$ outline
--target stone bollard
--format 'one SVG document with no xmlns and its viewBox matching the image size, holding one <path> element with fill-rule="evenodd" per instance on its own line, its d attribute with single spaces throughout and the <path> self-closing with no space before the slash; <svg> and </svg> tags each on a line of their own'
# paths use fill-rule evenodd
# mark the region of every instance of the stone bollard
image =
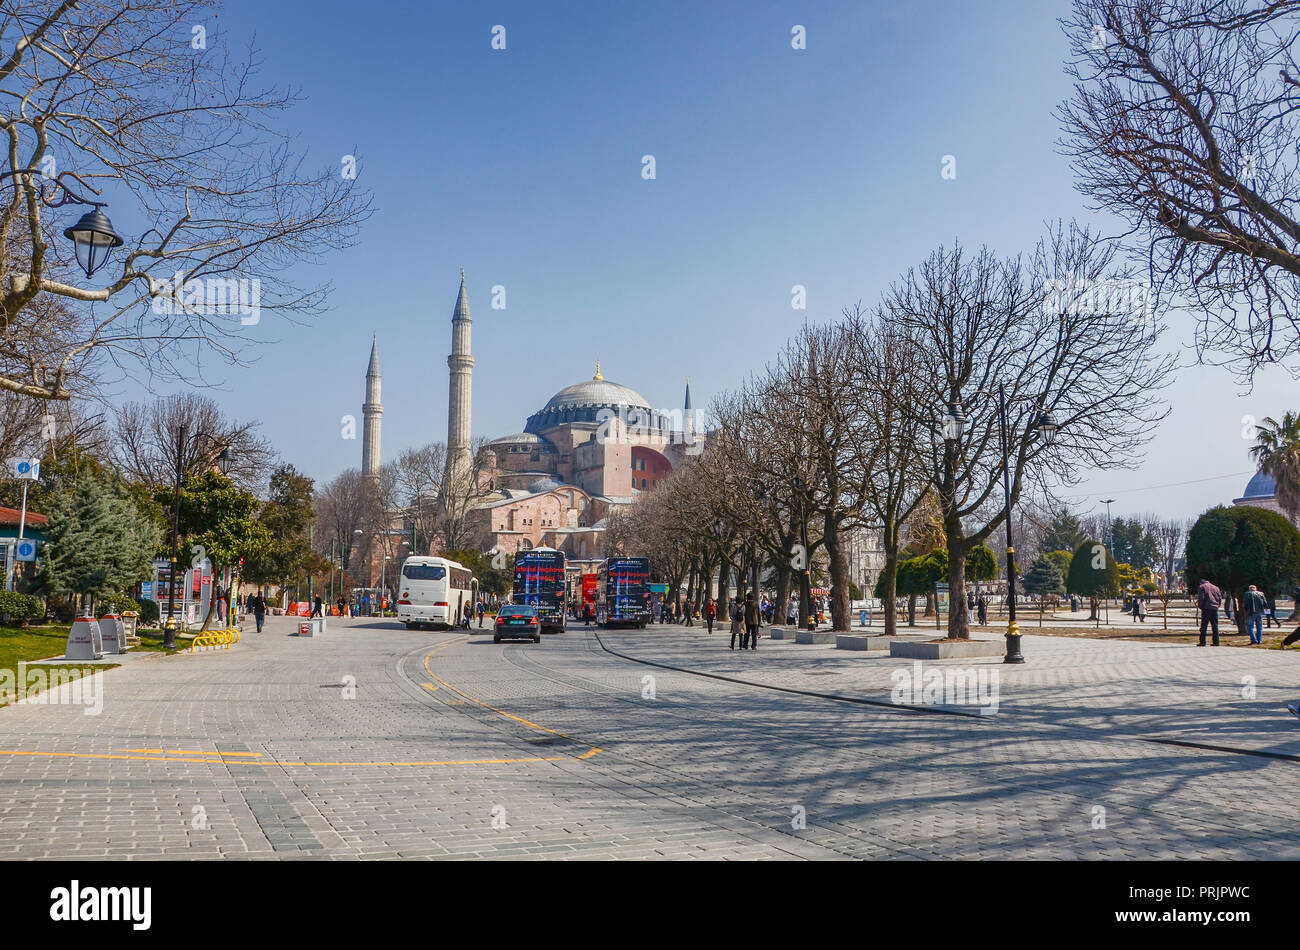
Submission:
<svg viewBox="0 0 1300 950">
<path fill-rule="evenodd" d="M 103 657 L 101 638 L 98 624 L 93 617 L 78 617 L 70 630 L 64 659 L 71 660 L 97 660 Z"/>
<path fill-rule="evenodd" d="M 99 625 L 104 655 L 119 655 L 126 652 L 125 635 L 125 628 L 120 615 L 108 614 L 100 618 Z"/>
</svg>

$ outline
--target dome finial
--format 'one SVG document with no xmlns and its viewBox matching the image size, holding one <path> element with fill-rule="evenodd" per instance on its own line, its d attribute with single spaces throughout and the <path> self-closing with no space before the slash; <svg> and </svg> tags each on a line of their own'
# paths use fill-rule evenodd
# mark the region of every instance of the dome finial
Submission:
<svg viewBox="0 0 1300 950">
<path fill-rule="evenodd" d="M 597 357 L 596 364 L 596 371 L 593 377 L 593 381 L 599 381 L 604 380 L 600 370 L 600 361 Z"/>
</svg>

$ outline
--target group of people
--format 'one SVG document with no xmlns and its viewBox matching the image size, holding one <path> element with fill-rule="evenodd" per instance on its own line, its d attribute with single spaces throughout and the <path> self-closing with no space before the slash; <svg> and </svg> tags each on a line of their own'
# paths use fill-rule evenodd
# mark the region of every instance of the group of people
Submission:
<svg viewBox="0 0 1300 950">
<path fill-rule="evenodd" d="M 1252 644 L 1262 645 L 1263 630 L 1272 625 L 1282 627 L 1277 615 L 1275 598 L 1259 590 L 1256 585 L 1250 585 L 1244 596 L 1240 599 L 1224 594 L 1215 584 L 1203 579 L 1198 586 L 1196 601 L 1201 615 L 1198 646 L 1206 646 L 1207 628 L 1212 629 L 1212 644 L 1219 647 L 1219 611 L 1223 609 L 1229 621 L 1234 621 L 1234 611 L 1244 623 Z M 1289 646 L 1300 639 L 1300 626 L 1283 640 L 1283 646 Z M 1295 602 L 1300 608 L 1300 586 L 1291 593 Z"/>
<path fill-rule="evenodd" d="M 756 650 L 759 633 L 764 618 L 761 604 L 755 600 L 751 592 L 742 603 L 738 596 L 728 602 L 727 609 L 730 622 L 730 649 L 735 650 L 738 637 L 740 642 L 740 650 Z M 708 632 L 712 632 L 713 619 L 716 615 L 716 603 L 710 600 L 708 607 L 710 612 Z"/>
</svg>

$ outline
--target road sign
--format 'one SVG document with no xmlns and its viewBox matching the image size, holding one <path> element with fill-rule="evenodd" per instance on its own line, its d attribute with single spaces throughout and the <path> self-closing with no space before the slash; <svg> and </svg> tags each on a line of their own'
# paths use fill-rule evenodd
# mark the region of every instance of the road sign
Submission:
<svg viewBox="0 0 1300 950">
<path fill-rule="evenodd" d="M 153 581 L 146 581 L 141 583 L 141 595 L 143 599 L 154 599 L 153 590 Z"/>
<path fill-rule="evenodd" d="M 39 478 L 40 462 L 38 459 L 11 459 L 9 465 L 15 477 L 20 479 L 35 480 Z"/>
<path fill-rule="evenodd" d="M 30 539 L 23 539 L 16 542 L 15 551 L 15 559 L 18 561 L 34 561 L 36 558 L 36 543 Z"/>
</svg>

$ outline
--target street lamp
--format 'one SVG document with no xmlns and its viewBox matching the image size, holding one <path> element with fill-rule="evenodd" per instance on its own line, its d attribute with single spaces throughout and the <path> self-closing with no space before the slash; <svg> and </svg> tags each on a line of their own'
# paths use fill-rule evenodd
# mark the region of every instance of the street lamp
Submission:
<svg viewBox="0 0 1300 950">
<path fill-rule="evenodd" d="M 40 201 L 47 207 L 56 208 L 66 204 L 80 204 L 92 206 L 92 210 L 83 215 L 77 223 L 64 230 L 64 236 L 73 242 L 76 258 L 88 279 L 108 260 L 112 250 L 124 243 L 123 238 L 115 232 L 109 219 L 101 210 L 107 203 L 90 200 L 71 190 L 62 179 L 71 174 L 65 171 L 54 180 L 55 193 L 60 190 L 63 194 L 56 200 L 41 188 Z M 0 173 L 0 179 L 29 175 L 42 176 L 40 169 L 18 169 Z"/>
<path fill-rule="evenodd" d="M 231 459 L 228 449 L 219 439 L 203 432 L 196 432 L 191 440 L 186 437 L 186 426 L 182 423 L 178 435 L 177 446 L 172 533 L 172 553 L 169 576 L 169 592 L 168 615 L 164 628 L 164 649 L 175 649 L 176 572 L 179 558 L 179 520 L 182 483 L 185 471 L 185 459 L 188 453 L 197 446 L 201 439 L 207 439 L 221 448 L 216 457 L 216 462 L 222 474 L 227 475 Z"/>
<path fill-rule="evenodd" d="M 1016 618 L 1015 582 L 1016 578 L 1015 553 L 1012 532 L 1012 497 L 1010 483 L 1010 446 L 1009 429 L 1018 427 L 1028 414 L 1034 414 L 1030 432 L 1050 446 L 1054 441 L 1060 429 L 1049 410 L 1041 408 L 1038 396 L 1007 400 L 1004 385 L 998 384 L 997 403 L 1005 505 L 1008 621 L 1004 664 L 1020 664 L 1025 662 L 1021 649 L 1021 636 Z M 951 442 L 959 441 L 965 430 L 966 419 L 961 402 L 953 401 L 942 418 L 944 440 Z M 1014 404 L 1020 402 L 1031 402 L 1031 408 L 1020 413 L 1013 423 L 1009 418 L 1009 403 Z M 976 395 L 993 395 L 982 391 Z"/>
<path fill-rule="evenodd" d="M 1107 506 L 1107 518 L 1108 556 L 1113 557 L 1114 547 L 1113 522 L 1111 516 L 1110 505 L 1115 502 L 1114 498 L 1099 500 Z M 1106 617 L 1106 621 L 1109 625 L 1109 608 L 1108 597 L 1104 601 Z"/>
</svg>

